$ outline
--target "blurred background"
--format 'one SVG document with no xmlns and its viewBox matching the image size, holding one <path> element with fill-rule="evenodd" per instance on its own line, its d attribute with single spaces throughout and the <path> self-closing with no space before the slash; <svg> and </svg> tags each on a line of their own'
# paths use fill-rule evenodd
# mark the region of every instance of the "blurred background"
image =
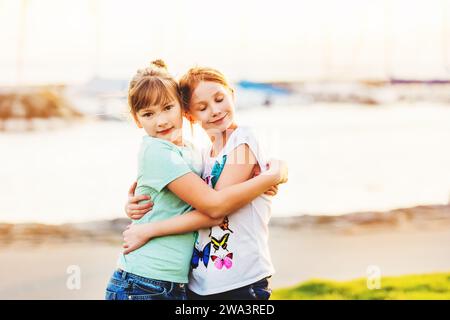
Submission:
<svg viewBox="0 0 450 320">
<path fill-rule="evenodd" d="M 223 72 L 236 88 L 237 118 L 239 124 L 252 126 L 270 155 L 288 160 L 290 167 L 289 181 L 273 200 L 271 248 L 277 273 L 273 278 L 274 288 L 290 286 L 314 278 L 345 280 L 373 276 L 373 269 L 378 276 L 449 272 L 450 263 L 450 0 L 380 1 L 333 0 L 217 2 L 204 1 L 32 0 L 0 0 L 0 233 L 0 275 L 0 298 L 25 298 L 100 299 L 120 249 L 122 229 L 127 223 L 123 209 L 129 187 L 135 179 L 138 149 L 143 132 L 136 128 L 127 113 L 126 97 L 128 82 L 137 69 L 157 58 L 165 60 L 172 74 L 179 78 L 191 65 L 211 66 Z M 437 282 L 436 295 L 431 287 L 416 295 L 367 295 L 353 296 L 325 295 L 321 298 L 414 298 L 433 297 L 449 299 L 450 275 L 444 274 Z M 69 289 L 66 282 L 70 265 L 80 266 L 82 283 L 79 289 Z M 207 137 L 196 127 L 190 138 L 200 145 L 205 145 Z M 287 258 L 281 254 L 288 243 L 295 243 L 295 254 Z M 290 293 L 283 298 L 306 298 Z M 320 297 L 313 292 L 307 298 Z"/>
</svg>

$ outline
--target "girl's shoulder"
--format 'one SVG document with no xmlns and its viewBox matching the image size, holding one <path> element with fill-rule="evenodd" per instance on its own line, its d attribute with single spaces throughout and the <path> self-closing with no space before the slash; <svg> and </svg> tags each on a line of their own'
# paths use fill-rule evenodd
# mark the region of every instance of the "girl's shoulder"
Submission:
<svg viewBox="0 0 450 320">
<path fill-rule="evenodd" d="M 197 150 L 197 147 L 191 142 L 187 140 L 184 140 L 184 146 L 178 146 L 174 144 L 173 143 L 159 138 L 155 138 L 150 136 L 144 136 L 142 142 L 142 146 L 146 147 L 151 147 L 163 149 L 173 150 L 188 149 Z"/>
<path fill-rule="evenodd" d="M 246 144 L 250 150 L 256 158 L 261 167 L 261 168 L 265 168 L 267 161 L 267 156 L 265 150 L 259 142 L 258 136 L 252 128 L 244 126 L 243 127 L 239 126 L 235 131 L 227 143 L 221 154 L 219 154 L 220 158 L 221 158 L 225 155 L 229 154 L 238 147 L 244 144 Z"/>
<path fill-rule="evenodd" d="M 251 127 L 243 126 L 238 126 L 228 140 L 224 149 L 224 155 L 230 152 L 240 145 L 243 144 L 248 144 L 251 149 L 260 147 L 257 136 L 254 131 Z"/>
<path fill-rule="evenodd" d="M 258 141 L 257 136 L 253 128 L 252 128 L 248 126 L 241 126 L 236 129 L 237 133 L 236 136 L 238 139 L 242 139 L 249 140 L 256 142 Z"/>
<path fill-rule="evenodd" d="M 184 148 L 186 148 L 197 151 L 201 151 L 201 149 L 194 145 L 191 141 L 187 140 L 184 140 Z"/>
<path fill-rule="evenodd" d="M 181 153 L 177 146 L 170 142 L 159 138 L 154 138 L 150 136 L 144 136 L 142 140 L 140 151 L 140 157 L 141 161 L 147 161 L 154 158 L 164 159 L 170 157 L 174 153 L 180 155 Z"/>
<path fill-rule="evenodd" d="M 147 135 L 143 137 L 142 142 L 142 147 L 150 147 L 168 149 L 173 149 L 177 147 L 172 143 L 168 141 L 162 139 L 156 138 Z"/>
</svg>

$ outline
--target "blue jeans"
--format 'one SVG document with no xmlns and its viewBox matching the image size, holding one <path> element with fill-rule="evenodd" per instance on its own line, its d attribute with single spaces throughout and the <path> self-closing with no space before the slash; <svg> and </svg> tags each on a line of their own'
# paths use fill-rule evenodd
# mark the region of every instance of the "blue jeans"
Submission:
<svg viewBox="0 0 450 320">
<path fill-rule="evenodd" d="M 143 277 L 126 272 L 122 270 L 118 269 L 113 274 L 107 286 L 105 298 L 107 300 L 186 300 L 186 285 L 184 284 L 158 280 Z"/>
<path fill-rule="evenodd" d="M 272 291 L 269 287 L 269 282 L 267 277 L 252 284 L 239 288 L 233 290 L 210 295 L 199 295 L 188 289 L 187 292 L 187 296 L 189 300 L 269 300 Z"/>
</svg>

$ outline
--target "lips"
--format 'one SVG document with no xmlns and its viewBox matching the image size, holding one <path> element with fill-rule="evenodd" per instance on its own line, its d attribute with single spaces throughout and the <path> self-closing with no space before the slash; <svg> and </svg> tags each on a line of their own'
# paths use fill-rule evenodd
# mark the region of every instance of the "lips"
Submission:
<svg viewBox="0 0 450 320">
<path fill-rule="evenodd" d="M 226 114 L 221 118 L 212 122 L 209 122 L 213 124 L 218 124 L 229 114 Z"/>
<path fill-rule="evenodd" d="M 159 131 L 158 134 L 163 135 L 165 135 L 171 132 L 172 128 L 167 129 L 162 131 Z"/>
</svg>

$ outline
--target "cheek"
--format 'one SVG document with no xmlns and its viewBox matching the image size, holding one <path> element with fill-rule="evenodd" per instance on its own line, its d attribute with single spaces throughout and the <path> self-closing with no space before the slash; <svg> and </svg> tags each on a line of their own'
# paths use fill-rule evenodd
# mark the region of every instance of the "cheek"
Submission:
<svg viewBox="0 0 450 320">
<path fill-rule="evenodd" d="M 208 115 L 207 111 L 203 111 L 205 112 L 194 112 L 193 111 L 192 116 L 195 122 L 196 121 L 201 122 L 202 124 L 208 121 Z"/>
<path fill-rule="evenodd" d="M 153 136 L 156 134 L 156 130 L 155 127 L 156 127 L 155 123 L 156 122 L 151 119 L 142 119 L 141 122 L 142 125 L 147 134 Z"/>
<path fill-rule="evenodd" d="M 153 119 L 147 119 L 143 121 L 145 122 L 142 124 L 150 130 L 154 130 L 154 129 L 156 126 L 156 121 Z"/>
<path fill-rule="evenodd" d="M 183 117 L 181 110 L 182 109 L 172 109 L 172 111 L 170 117 L 171 120 L 174 124 L 178 124 L 182 123 Z"/>
<path fill-rule="evenodd" d="M 233 102 L 232 100 L 228 98 L 229 99 L 224 99 L 220 105 L 221 105 L 221 107 L 222 111 L 227 112 L 234 112 L 234 107 Z"/>
<path fill-rule="evenodd" d="M 196 117 L 197 121 L 199 121 L 201 125 L 202 128 L 205 129 L 209 129 L 207 128 L 211 125 L 208 123 L 209 117 L 207 114 L 208 113 L 205 113 L 201 116 Z"/>
<path fill-rule="evenodd" d="M 234 106 L 232 101 L 230 100 L 224 100 L 223 105 L 223 112 L 227 112 L 230 117 L 233 117 L 234 113 Z"/>
</svg>

